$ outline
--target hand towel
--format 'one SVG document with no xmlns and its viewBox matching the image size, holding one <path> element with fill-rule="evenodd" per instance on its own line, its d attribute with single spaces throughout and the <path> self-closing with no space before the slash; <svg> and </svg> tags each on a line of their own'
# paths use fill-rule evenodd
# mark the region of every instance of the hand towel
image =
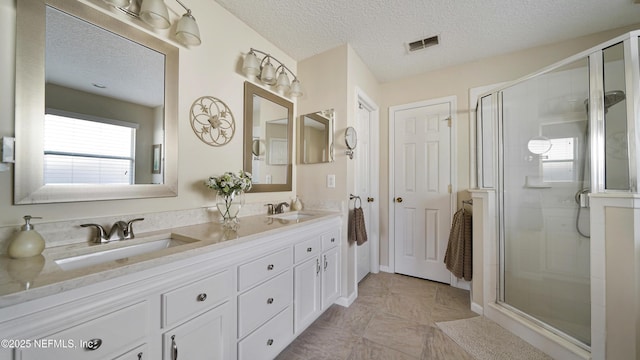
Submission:
<svg viewBox="0 0 640 360">
<path fill-rule="evenodd" d="M 349 211 L 348 233 L 348 237 L 349 241 L 354 242 L 359 246 L 367 241 L 367 236 L 363 208 L 359 207 Z"/>
<path fill-rule="evenodd" d="M 463 278 L 469 282 L 472 278 L 472 215 L 463 209 L 459 209 L 454 215 L 447 248 L 444 261 L 448 270 L 452 272 L 457 278 Z"/>
</svg>

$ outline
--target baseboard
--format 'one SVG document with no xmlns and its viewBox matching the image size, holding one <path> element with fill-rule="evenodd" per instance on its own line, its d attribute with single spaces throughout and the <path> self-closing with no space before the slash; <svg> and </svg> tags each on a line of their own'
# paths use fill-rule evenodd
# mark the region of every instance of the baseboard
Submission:
<svg viewBox="0 0 640 360">
<path fill-rule="evenodd" d="M 380 266 L 379 269 L 379 271 L 389 273 L 393 273 L 393 271 L 388 267 L 390 266 Z"/>
<path fill-rule="evenodd" d="M 355 292 L 354 292 L 348 297 L 339 297 L 335 302 L 335 303 L 344 307 L 348 307 L 355 301 L 357 297 L 357 293 Z"/>
<path fill-rule="evenodd" d="M 471 311 L 479 315 L 483 315 L 484 314 L 482 306 L 474 302 L 471 302 Z"/>
</svg>

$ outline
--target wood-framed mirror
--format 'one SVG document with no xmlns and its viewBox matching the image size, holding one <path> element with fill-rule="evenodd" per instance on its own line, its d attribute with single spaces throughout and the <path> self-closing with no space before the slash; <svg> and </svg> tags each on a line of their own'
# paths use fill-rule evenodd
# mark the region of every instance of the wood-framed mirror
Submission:
<svg viewBox="0 0 640 360">
<path fill-rule="evenodd" d="M 147 33 L 126 22 L 79 1 L 57 0 L 21 0 L 17 2 L 16 23 L 16 85 L 15 132 L 16 136 L 14 198 L 14 204 L 32 204 L 177 196 L 178 115 L 178 48 Z M 84 130 L 84 135 L 76 135 L 73 141 L 62 139 L 65 134 L 50 132 L 60 128 L 63 122 Z M 95 130 L 96 125 L 125 130 L 126 134 L 108 134 L 102 130 Z M 74 141 L 84 140 L 83 146 Z"/>
<path fill-rule="evenodd" d="M 245 82 L 244 87 L 244 171 L 251 173 L 253 185 L 250 192 L 265 192 L 292 191 L 292 153 L 293 131 L 293 103 L 267 90 L 257 86 L 249 82 Z"/>
<path fill-rule="evenodd" d="M 297 145 L 298 151 L 298 162 L 302 164 L 306 164 L 325 163 L 333 161 L 332 145 L 333 141 L 333 127 L 334 109 L 329 109 L 312 113 L 301 115 L 299 122 L 299 140 Z"/>
</svg>

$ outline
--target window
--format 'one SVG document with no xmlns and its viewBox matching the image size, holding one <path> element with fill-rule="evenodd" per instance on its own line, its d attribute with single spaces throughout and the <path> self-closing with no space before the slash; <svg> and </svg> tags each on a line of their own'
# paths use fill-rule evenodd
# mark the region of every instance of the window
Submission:
<svg viewBox="0 0 640 360">
<path fill-rule="evenodd" d="M 546 182 L 571 182 L 575 180 L 576 159 L 575 156 L 575 147 L 577 139 L 572 137 L 567 138 L 560 138 L 550 139 L 551 147 L 542 157 L 543 180 Z"/>
<path fill-rule="evenodd" d="M 91 118 L 87 116 L 48 110 L 44 122 L 44 184 L 134 184 L 134 173 L 136 124 L 106 119 Z"/>
</svg>

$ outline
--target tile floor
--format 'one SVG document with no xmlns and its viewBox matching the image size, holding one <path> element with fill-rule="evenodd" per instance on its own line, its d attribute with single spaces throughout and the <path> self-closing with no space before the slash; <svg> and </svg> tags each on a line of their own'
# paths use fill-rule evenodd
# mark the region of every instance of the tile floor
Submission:
<svg viewBox="0 0 640 360">
<path fill-rule="evenodd" d="M 473 358 L 441 331 L 434 323 L 478 316 L 470 310 L 469 292 L 438 283 L 402 275 L 382 273 L 369 275 L 360 283 L 356 300 L 348 309 L 338 305 L 333 305 L 278 356 L 276 360 L 342 360 L 373 359 L 390 360 L 441 359 L 472 360 Z"/>
</svg>

